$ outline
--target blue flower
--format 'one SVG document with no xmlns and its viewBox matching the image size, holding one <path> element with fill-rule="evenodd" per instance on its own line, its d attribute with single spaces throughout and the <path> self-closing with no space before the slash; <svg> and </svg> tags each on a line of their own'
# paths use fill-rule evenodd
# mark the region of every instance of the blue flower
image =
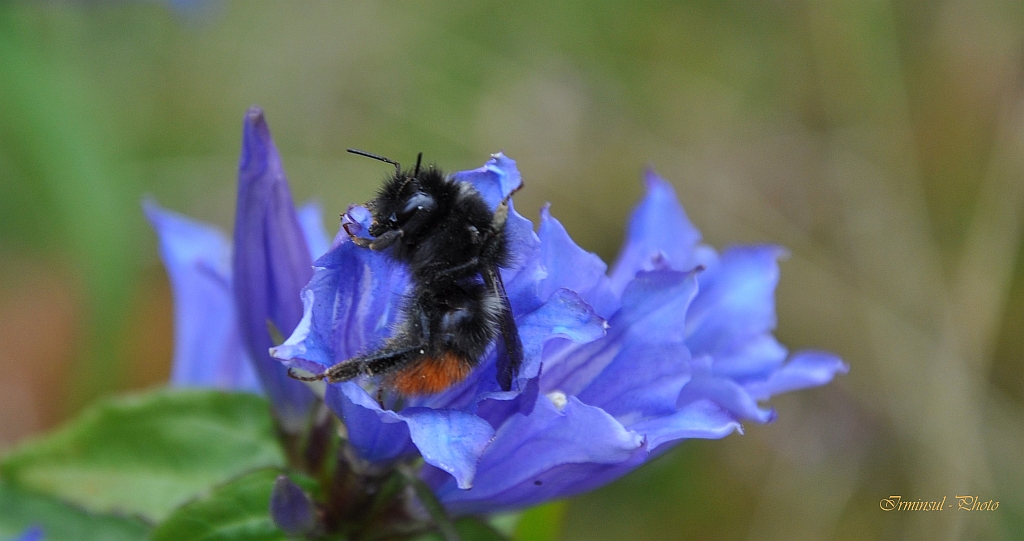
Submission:
<svg viewBox="0 0 1024 541">
<path fill-rule="evenodd" d="M 41 527 L 37 526 L 31 526 L 16 537 L 9 541 L 43 541 L 44 537 L 44 533 Z"/>
<path fill-rule="evenodd" d="M 285 475 L 279 475 L 276 479 L 271 494 L 269 509 L 271 517 L 275 524 L 290 537 L 298 537 L 315 532 L 317 525 L 317 511 L 313 502 L 305 492 Z"/>
<path fill-rule="evenodd" d="M 374 397 L 373 381 L 353 381 L 329 385 L 324 400 L 345 422 L 350 443 L 365 460 L 384 465 L 420 455 L 426 463 L 421 475 L 449 511 L 458 515 L 514 509 L 583 492 L 609 482 L 686 438 L 720 438 L 740 429 L 740 421 L 770 422 L 776 414 L 758 404 L 775 394 L 824 384 L 848 368 L 836 356 L 822 352 L 789 353 L 771 334 L 775 324 L 774 291 L 782 249 L 774 246 L 740 246 L 720 253 L 700 243 L 700 232 L 691 224 L 668 183 L 648 171 L 648 193 L 631 220 L 625 246 L 611 273 L 598 257 L 578 247 L 545 207 L 539 229 L 512 209 L 506 226 L 515 263 L 502 273 L 524 345 L 525 359 L 512 391 L 502 392 L 495 379 L 495 354 L 491 350 L 467 380 L 437 395 L 409 398 L 401 410 L 383 409 Z M 409 276 L 385 254 L 356 247 L 342 229 L 329 251 L 314 263 L 313 278 L 302 291 L 303 316 L 291 337 L 270 352 L 287 365 L 318 373 L 337 362 L 380 347 L 393 329 Z M 521 183 L 514 161 L 498 154 L 480 169 L 454 174 L 457 180 L 471 182 L 493 207 Z M 345 217 L 351 231 L 368 226 L 368 211 L 353 206 Z"/>
<path fill-rule="evenodd" d="M 182 386 L 205 386 L 243 390 L 262 390 L 269 396 L 282 423 L 288 431 L 296 431 L 305 425 L 315 395 L 304 385 L 287 377 L 285 369 L 266 353 L 272 344 L 270 325 L 287 334 L 301 319 L 302 304 L 298 293 L 311 276 L 311 260 L 328 249 L 317 206 L 307 206 L 296 213 L 278 154 L 261 111 L 254 107 L 245 115 L 233 249 L 231 244 L 219 230 L 163 209 L 150 200 L 144 203 L 145 212 L 160 237 L 160 249 L 173 289 L 175 308 L 175 350 L 171 383 Z"/>
</svg>

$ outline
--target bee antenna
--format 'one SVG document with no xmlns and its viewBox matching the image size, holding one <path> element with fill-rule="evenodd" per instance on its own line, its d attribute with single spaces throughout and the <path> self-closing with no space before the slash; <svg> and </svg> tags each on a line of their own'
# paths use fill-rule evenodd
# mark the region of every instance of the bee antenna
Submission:
<svg viewBox="0 0 1024 541">
<path fill-rule="evenodd" d="M 388 158 L 357 149 L 350 148 L 346 150 L 351 153 L 384 162 L 395 166 L 396 174 L 400 174 L 401 172 L 400 164 L 397 162 Z M 418 172 L 419 162 L 417 162 L 417 170 Z"/>
<path fill-rule="evenodd" d="M 413 176 L 414 178 L 418 176 L 418 173 L 420 169 L 422 157 L 423 153 L 421 152 L 419 153 L 418 154 L 416 164 Z"/>
</svg>

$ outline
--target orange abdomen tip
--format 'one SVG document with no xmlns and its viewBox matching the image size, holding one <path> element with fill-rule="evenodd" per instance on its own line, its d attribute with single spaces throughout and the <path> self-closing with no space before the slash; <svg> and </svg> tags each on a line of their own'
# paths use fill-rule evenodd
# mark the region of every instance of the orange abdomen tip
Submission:
<svg viewBox="0 0 1024 541">
<path fill-rule="evenodd" d="M 466 360 L 453 353 L 446 353 L 442 358 L 425 357 L 412 363 L 388 378 L 388 385 L 403 395 L 419 395 L 434 394 L 442 391 L 463 380 L 468 375 L 472 368 L 471 364 Z"/>
</svg>

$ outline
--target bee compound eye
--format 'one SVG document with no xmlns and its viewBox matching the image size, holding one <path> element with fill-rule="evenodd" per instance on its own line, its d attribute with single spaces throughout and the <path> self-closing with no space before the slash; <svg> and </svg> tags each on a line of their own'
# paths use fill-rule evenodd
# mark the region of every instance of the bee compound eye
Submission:
<svg viewBox="0 0 1024 541">
<path fill-rule="evenodd" d="M 403 208 L 399 214 L 399 218 L 403 221 L 408 220 L 414 214 L 418 212 L 431 212 L 437 207 L 434 198 L 429 195 L 422 193 L 416 193 L 407 200 Z"/>
</svg>

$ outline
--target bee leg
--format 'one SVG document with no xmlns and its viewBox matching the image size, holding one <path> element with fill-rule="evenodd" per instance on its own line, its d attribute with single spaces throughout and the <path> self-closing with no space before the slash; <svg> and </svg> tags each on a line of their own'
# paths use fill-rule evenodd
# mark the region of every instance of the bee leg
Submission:
<svg viewBox="0 0 1024 541">
<path fill-rule="evenodd" d="M 384 250 L 404 235 L 403 230 L 392 230 L 374 239 L 364 237 L 360 237 L 350 231 L 348 227 L 349 223 L 343 223 L 343 228 L 346 232 L 353 243 L 357 246 L 370 249 L 376 251 Z"/>
<path fill-rule="evenodd" d="M 403 236 L 404 232 L 400 229 L 388 231 L 366 245 L 373 251 L 380 251 L 386 249 Z"/>
<path fill-rule="evenodd" d="M 334 365 L 328 369 L 320 376 L 329 383 L 337 383 L 350 380 L 364 373 L 364 369 L 363 364 L 360 358 L 353 358 Z"/>
<path fill-rule="evenodd" d="M 364 248 L 371 248 L 372 246 L 373 240 L 368 238 L 352 236 L 351 239 L 355 245 Z"/>
<path fill-rule="evenodd" d="M 360 361 L 363 366 L 363 373 L 372 376 L 389 372 L 425 354 L 427 349 L 426 343 L 392 349 L 385 349 L 368 356 L 362 357 Z"/>
<path fill-rule="evenodd" d="M 403 365 L 423 353 L 426 349 L 426 344 L 417 344 L 412 346 L 387 347 L 374 353 L 353 358 L 343 361 L 332 366 L 323 373 L 308 380 L 312 381 L 323 379 L 330 383 L 337 383 L 347 381 L 362 375 L 372 376 L 387 372 L 394 368 Z"/>
<path fill-rule="evenodd" d="M 310 382 L 317 381 L 321 380 L 325 378 L 325 373 L 318 374 L 311 376 L 301 376 L 294 372 L 294 368 L 289 367 L 287 371 L 287 375 L 291 378 L 301 381 Z"/>
</svg>

